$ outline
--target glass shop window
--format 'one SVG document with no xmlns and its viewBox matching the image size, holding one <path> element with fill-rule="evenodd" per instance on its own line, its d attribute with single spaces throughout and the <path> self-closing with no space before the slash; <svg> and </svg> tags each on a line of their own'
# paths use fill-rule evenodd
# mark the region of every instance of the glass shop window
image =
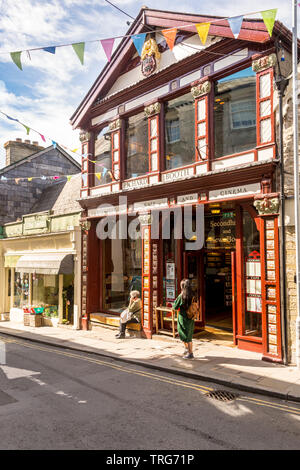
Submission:
<svg viewBox="0 0 300 470">
<path fill-rule="evenodd" d="M 143 113 L 138 114 L 128 118 L 126 125 L 126 147 L 127 151 L 126 166 L 126 179 L 133 178 L 145 174 L 149 172 L 148 143 L 148 122 Z"/>
<path fill-rule="evenodd" d="M 58 279 L 58 275 L 51 275 L 37 274 L 33 273 L 32 276 L 32 304 L 39 306 L 50 306 L 58 308 L 58 296 L 59 292 Z"/>
<path fill-rule="evenodd" d="M 15 272 L 14 285 L 14 307 L 18 308 L 22 308 L 23 306 L 27 306 L 29 302 L 29 274 L 27 273 L 23 273 Z"/>
<path fill-rule="evenodd" d="M 239 72 L 223 78 L 216 82 L 215 87 L 214 114 L 215 150 L 215 158 L 249 150 L 256 146 L 256 75 L 250 67 Z"/>
<path fill-rule="evenodd" d="M 244 335 L 249 336 L 262 337 L 262 303 L 261 280 L 261 272 L 260 249 L 259 232 L 253 219 L 247 211 L 243 211 L 243 241 L 245 284 L 245 308 L 244 331 Z"/>
<path fill-rule="evenodd" d="M 195 110 L 194 99 L 190 92 L 179 97 L 169 101 L 165 105 L 165 168 L 168 170 L 184 166 L 193 163 L 195 160 Z"/>
<path fill-rule="evenodd" d="M 95 142 L 94 153 L 95 157 L 94 160 L 96 161 L 95 166 L 95 177 L 94 182 L 95 186 L 97 186 L 108 183 L 112 181 L 111 173 L 110 172 L 112 168 L 111 143 L 111 134 L 109 134 L 109 129 L 107 125 L 100 131 L 96 137 Z"/>
<path fill-rule="evenodd" d="M 139 238 L 135 240 L 129 237 L 126 239 L 118 239 L 108 238 L 102 241 L 104 250 L 103 259 L 103 309 L 120 313 L 128 306 L 130 291 L 138 290 L 142 298 L 142 239 Z"/>
</svg>

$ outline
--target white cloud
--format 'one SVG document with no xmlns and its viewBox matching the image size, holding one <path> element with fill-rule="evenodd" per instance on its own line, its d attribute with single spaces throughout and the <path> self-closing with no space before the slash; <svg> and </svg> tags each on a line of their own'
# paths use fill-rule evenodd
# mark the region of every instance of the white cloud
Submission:
<svg viewBox="0 0 300 470">
<path fill-rule="evenodd" d="M 31 61 L 23 51 L 22 55 L 23 72 L 19 71 L 12 62 L 8 52 L 17 50 L 91 40 L 122 35 L 127 31 L 129 18 L 103 0 L 22 0 L 0 0 L 0 87 L 0 110 L 20 120 L 54 140 L 71 148 L 79 147 L 78 132 L 72 131 L 69 120 L 78 105 L 86 94 L 105 64 L 106 57 L 99 43 L 86 43 L 85 60 L 83 67 L 71 47 L 57 47 L 55 55 L 42 51 L 34 51 L 30 53 Z M 262 10 L 261 0 L 242 1 L 230 0 L 214 0 L 213 6 L 204 1 L 200 3 L 193 0 L 174 0 L 171 5 L 165 0 L 138 1 L 128 0 L 111 0 L 119 7 L 135 18 L 145 2 L 149 8 L 221 16 L 227 17 Z M 28 138 L 22 126 L 3 119 L 0 114 L 0 167 L 3 162 L 3 142 L 16 137 Z M 290 28 L 291 24 L 291 11 L 290 2 L 279 0 L 264 0 L 263 9 L 278 8 L 277 18 Z M 37 134 L 30 134 L 29 138 L 43 143 Z"/>
</svg>

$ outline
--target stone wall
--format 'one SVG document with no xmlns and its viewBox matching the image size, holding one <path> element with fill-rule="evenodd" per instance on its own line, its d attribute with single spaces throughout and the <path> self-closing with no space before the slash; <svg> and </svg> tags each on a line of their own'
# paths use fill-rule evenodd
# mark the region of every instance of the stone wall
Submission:
<svg viewBox="0 0 300 470">
<path fill-rule="evenodd" d="M 36 157 L 33 155 L 27 158 L 24 162 L 20 162 L 4 173 L 0 169 L 0 225 L 14 221 L 19 218 L 24 214 L 28 214 L 46 186 L 57 183 L 56 180 L 49 179 L 43 180 L 39 178 L 31 181 L 24 180 L 17 183 L 13 180 L 5 181 L 1 180 L 1 174 L 7 178 L 23 178 L 25 177 L 67 175 L 79 173 L 80 171 L 77 165 L 67 158 L 57 149 L 50 148 L 38 153 Z"/>
</svg>

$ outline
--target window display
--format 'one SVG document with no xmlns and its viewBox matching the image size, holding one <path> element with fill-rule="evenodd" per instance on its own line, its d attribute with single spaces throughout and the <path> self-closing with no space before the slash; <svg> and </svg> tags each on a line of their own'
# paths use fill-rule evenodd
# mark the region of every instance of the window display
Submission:
<svg viewBox="0 0 300 470">
<path fill-rule="evenodd" d="M 14 307 L 21 308 L 24 306 L 28 305 L 29 299 L 29 274 L 25 273 L 20 273 L 16 272 L 15 274 L 14 285 Z"/>
<path fill-rule="evenodd" d="M 254 148 L 256 145 L 256 75 L 250 67 L 239 72 L 223 78 L 216 82 L 215 87 L 214 117 L 215 139 L 215 158 L 233 154 Z"/>
<path fill-rule="evenodd" d="M 144 116 L 144 113 L 140 113 L 129 118 L 128 117 L 126 128 L 126 146 L 127 150 L 126 169 L 126 177 L 127 179 L 143 175 L 149 172 L 148 143 L 148 125 L 147 120 Z"/>
<path fill-rule="evenodd" d="M 165 105 L 165 151 L 166 159 L 165 164 L 166 170 L 176 168 L 193 163 L 195 160 L 195 108 L 194 99 L 191 93 L 188 93 L 184 95 L 169 101 Z"/>
<path fill-rule="evenodd" d="M 95 140 L 95 161 L 97 162 L 95 165 L 95 173 L 100 174 L 97 178 L 96 174 L 94 183 L 96 186 L 108 183 L 112 180 L 110 171 L 112 168 L 111 143 L 111 135 L 108 133 L 109 129 L 108 127 L 104 127 L 98 134 Z"/>
<path fill-rule="evenodd" d="M 128 304 L 130 291 L 137 290 L 142 294 L 142 238 L 135 240 L 129 238 L 124 240 L 114 239 L 109 239 L 103 240 L 103 308 L 111 311 L 120 313 Z"/>
</svg>

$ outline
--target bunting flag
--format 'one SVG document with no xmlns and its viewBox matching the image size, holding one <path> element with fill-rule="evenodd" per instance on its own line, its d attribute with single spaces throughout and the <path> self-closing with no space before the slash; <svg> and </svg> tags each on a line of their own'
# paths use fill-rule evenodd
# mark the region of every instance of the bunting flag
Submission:
<svg viewBox="0 0 300 470">
<path fill-rule="evenodd" d="M 57 180 L 61 177 L 59 176 L 53 176 L 52 178 L 53 180 Z"/>
<path fill-rule="evenodd" d="M 165 38 L 168 45 L 171 50 L 173 49 L 175 42 L 177 32 L 177 28 L 173 28 L 171 29 L 163 30 L 162 33 Z"/>
<path fill-rule="evenodd" d="M 28 181 L 32 181 L 33 178 L 32 177 L 28 177 L 27 179 Z"/>
<path fill-rule="evenodd" d="M 11 52 L 10 54 L 13 61 L 17 66 L 20 70 L 22 70 L 21 55 L 22 51 L 18 51 L 16 52 Z"/>
<path fill-rule="evenodd" d="M 26 125 L 21 123 L 26 130 L 26 134 L 29 135 L 30 131 L 30 127 L 26 126 Z"/>
<path fill-rule="evenodd" d="M 262 11 L 261 14 L 265 25 L 268 31 L 270 38 L 272 35 L 273 29 L 277 12 L 277 9 L 272 9 L 270 10 Z"/>
<path fill-rule="evenodd" d="M 101 173 L 95 173 L 95 177 L 96 176 L 98 180 L 101 180 Z"/>
<path fill-rule="evenodd" d="M 110 39 L 105 39 L 100 41 L 101 44 L 106 55 L 108 62 L 110 62 L 112 53 L 112 51 L 114 44 L 114 38 L 108 38 Z"/>
<path fill-rule="evenodd" d="M 203 45 L 206 43 L 209 30 L 210 26 L 210 23 L 201 23 L 195 25 L 200 39 Z"/>
<path fill-rule="evenodd" d="M 41 138 L 45 143 L 46 141 L 46 140 L 44 136 L 45 135 L 39 134 Z"/>
<path fill-rule="evenodd" d="M 20 178 L 15 178 L 15 183 L 18 184 L 19 184 Z"/>
<path fill-rule="evenodd" d="M 72 177 L 72 175 L 67 175 L 67 181 L 70 181 Z"/>
<path fill-rule="evenodd" d="M 107 168 L 104 168 L 103 171 L 103 175 L 104 177 L 107 172 L 108 171 Z"/>
<path fill-rule="evenodd" d="M 52 144 L 55 150 L 56 146 L 57 148 L 57 143 L 56 142 L 52 140 Z"/>
<path fill-rule="evenodd" d="M 131 38 L 139 55 L 140 57 L 142 52 L 142 51 L 146 36 L 146 33 L 142 33 L 140 34 L 131 36 Z"/>
<path fill-rule="evenodd" d="M 242 26 L 243 18 L 245 17 L 241 16 L 235 16 L 237 17 L 228 18 L 228 22 L 235 38 L 236 40 L 238 37 Z"/>
<path fill-rule="evenodd" d="M 51 46 L 49 47 L 45 47 L 41 50 L 43 50 L 52 54 L 55 54 L 56 50 L 56 47 L 55 46 Z"/>
<path fill-rule="evenodd" d="M 14 121 L 19 122 L 19 120 L 11 117 L 5 114 L 5 115 L 7 118 L 8 119 Z"/>
<path fill-rule="evenodd" d="M 80 61 L 83 66 L 84 60 L 84 55 L 85 43 L 83 42 L 78 43 L 72 44 L 72 46 Z"/>
</svg>

